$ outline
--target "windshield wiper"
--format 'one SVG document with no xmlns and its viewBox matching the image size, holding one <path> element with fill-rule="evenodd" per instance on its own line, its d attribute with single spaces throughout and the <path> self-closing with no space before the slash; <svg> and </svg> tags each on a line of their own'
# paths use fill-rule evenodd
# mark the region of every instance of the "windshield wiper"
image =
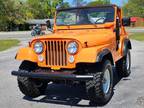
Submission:
<svg viewBox="0 0 144 108">
<path fill-rule="evenodd" d="M 103 17 L 98 18 L 95 22 L 95 24 L 101 24 L 105 23 L 105 18 Z M 97 22 L 101 20 L 102 20 L 104 21 L 102 22 Z"/>
</svg>

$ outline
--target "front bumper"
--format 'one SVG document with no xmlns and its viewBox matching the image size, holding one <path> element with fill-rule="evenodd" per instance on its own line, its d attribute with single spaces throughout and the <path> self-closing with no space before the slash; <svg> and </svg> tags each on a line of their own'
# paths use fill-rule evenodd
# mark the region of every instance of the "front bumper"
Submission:
<svg viewBox="0 0 144 108">
<path fill-rule="evenodd" d="M 11 74 L 15 76 L 27 77 L 32 78 L 38 79 L 53 80 L 67 80 L 80 81 L 93 80 L 93 75 L 80 75 L 68 74 L 64 74 L 50 73 L 38 72 L 40 73 L 36 72 L 38 73 L 31 72 L 21 71 L 12 71 L 12 73 Z"/>
</svg>

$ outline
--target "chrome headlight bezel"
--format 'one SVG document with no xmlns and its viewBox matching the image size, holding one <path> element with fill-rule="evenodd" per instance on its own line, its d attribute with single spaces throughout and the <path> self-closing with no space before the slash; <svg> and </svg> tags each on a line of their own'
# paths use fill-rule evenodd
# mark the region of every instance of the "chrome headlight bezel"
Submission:
<svg viewBox="0 0 144 108">
<path fill-rule="evenodd" d="M 34 45 L 34 50 L 36 54 L 41 54 L 43 52 L 44 48 L 44 46 L 43 42 L 39 41 L 37 42 L 35 42 Z"/>
<path fill-rule="evenodd" d="M 67 46 L 67 50 L 69 54 L 73 55 L 77 53 L 78 51 L 78 43 L 74 41 L 70 42 L 69 42 Z"/>
</svg>

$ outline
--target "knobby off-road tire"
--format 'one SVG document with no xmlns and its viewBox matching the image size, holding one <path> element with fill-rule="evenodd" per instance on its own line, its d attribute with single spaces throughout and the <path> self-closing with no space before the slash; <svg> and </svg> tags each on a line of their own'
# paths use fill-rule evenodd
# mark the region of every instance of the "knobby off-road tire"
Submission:
<svg viewBox="0 0 144 108">
<path fill-rule="evenodd" d="M 25 95 L 32 98 L 35 98 L 43 94 L 44 94 L 45 90 L 46 90 L 47 86 L 48 83 L 37 79 L 38 80 L 25 77 L 20 77 L 19 75 L 17 79 L 18 81 L 18 85 L 21 92 Z M 31 62 L 26 61 L 22 62 L 22 63 L 19 68 L 19 72 L 20 71 L 30 72 L 36 69 L 37 67 L 37 65 Z"/>
<path fill-rule="evenodd" d="M 131 54 L 129 49 L 128 49 L 125 56 L 116 63 L 116 69 L 119 75 L 123 77 L 126 77 L 130 76 L 131 72 Z"/>
<path fill-rule="evenodd" d="M 89 98 L 91 103 L 102 106 L 108 103 L 111 98 L 113 94 L 113 71 L 111 63 L 109 60 L 104 61 L 101 65 L 98 66 L 100 67 L 95 67 L 99 70 L 96 70 L 98 71 L 92 70 L 96 72 L 91 73 L 94 77 L 94 79 L 90 81 L 87 81 L 86 84 L 86 88 L 88 95 Z M 106 91 L 106 89 L 104 89 L 104 84 L 106 80 L 105 77 L 105 73 L 106 73 L 109 72 L 109 86 Z"/>
</svg>

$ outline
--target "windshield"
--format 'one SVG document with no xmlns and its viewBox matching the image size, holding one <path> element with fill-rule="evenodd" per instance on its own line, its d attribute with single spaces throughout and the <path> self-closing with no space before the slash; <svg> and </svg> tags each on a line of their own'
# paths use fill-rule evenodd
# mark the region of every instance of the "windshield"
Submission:
<svg viewBox="0 0 144 108">
<path fill-rule="evenodd" d="M 114 20 L 114 8 L 112 7 L 96 7 L 94 8 L 80 8 L 80 9 L 78 8 L 74 9 L 62 10 L 58 11 L 57 14 L 56 24 L 60 26 L 61 25 L 82 25 L 86 24 L 84 25 L 91 24 L 102 24 L 108 22 L 113 22 Z"/>
</svg>

